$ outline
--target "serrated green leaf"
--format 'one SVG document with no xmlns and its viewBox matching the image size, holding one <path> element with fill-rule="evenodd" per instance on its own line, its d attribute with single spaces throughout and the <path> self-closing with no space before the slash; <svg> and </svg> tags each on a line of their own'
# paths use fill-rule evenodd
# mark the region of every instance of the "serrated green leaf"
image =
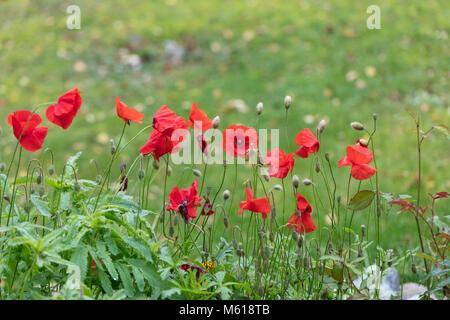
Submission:
<svg viewBox="0 0 450 320">
<path fill-rule="evenodd" d="M 100 259 L 102 259 L 104 264 L 110 275 L 111 275 L 114 280 L 117 280 L 119 277 L 113 262 L 109 254 L 106 249 L 105 244 L 102 242 L 98 242 L 96 245 L 98 252 L 97 250 Z"/>
<path fill-rule="evenodd" d="M 142 292 L 143 292 L 145 285 L 145 280 L 140 270 L 134 266 L 132 266 L 132 270 L 133 274 L 135 280 L 139 291 Z"/>
<path fill-rule="evenodd" d="M 51 217 L 51 211 L 47 202 L 40 200 L 37 195 L 32 195 L 31 197 L 31 201 L 36 207 L 41 215 L 47 217 Z"/>
<path fill-rule="evenodd" d="M 76 248 L 73 253 L 71 259 L 72 262 L 80 268 L 80 282 L 83 283 L 87 273 L 88 261 L 88 252 L 87 248 L 83 245 L 81 245 Z"/>
<path fill-rule="evenodd" d="M 109 280 L 109 276 L 102 270 L 100 269 L 98 270 L 99 278 L 99 279 L 102 285 L 103 290 L 110 296 L 113 294 L 113 291 L 110 279 Z"/>
<path fill-rule="evenodd" d="M 120 276 L 121 281 L 124 286 L 125 291 L 128 297 L 133 297 L 135 293 L 133 281 L 127 266 L 124 265 L 120 263 L 117 263 L 116 266 Z"/>
</svg>

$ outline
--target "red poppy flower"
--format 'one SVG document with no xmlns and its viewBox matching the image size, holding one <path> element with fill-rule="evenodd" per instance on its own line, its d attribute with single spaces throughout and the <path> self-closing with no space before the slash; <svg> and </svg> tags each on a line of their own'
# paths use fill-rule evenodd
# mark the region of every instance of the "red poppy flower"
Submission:
<svg viewBox="0 0 450 320">
<path fill-rule="evenodd" d="M 212 120 L 207 117 L 206 113 L 197 107 L 196 103 L 193 103 L 191 109 L 189 117 L 189 119 L 186 124 L 190 127 L 194 128 L 194 130 L 201 131 L 206 131 L 212 128 Z"/>
<path fill-rule="evenodd" d="M 167 210 L 171 210 L 180 213 L 186 223 L 190 222 L 190 218 L 196 218 L 196 207 L 201 206 L 201 197 L 198 197 L 197 192 L 198 180 L 195 180 L 189 188 L 183 189 L 180 190 L 177 186 L 173 188 L 168 197 L 170 204 L 167 208 Z"/>
<path fill-rule="evenodd" d="M 209 199 L 206 199 L 201 212 L 201 215 L 213 215 L 215 213 L 212 209 L 212 204 Z"/>
<path fill-rule="evenodd" d="M 167 153 L 171 153 L 179 151 L 180 147 L 178 144 L 178 141 L 172 141 L 172 139 L 165 136 L 156 130 L 152 130 L 148 141 L 140 149 L 140 153 L 145 155 L 151 153 L 152 153 L 157 161 L 159 158 Z"/>
<path fill-rule="evenodd" d="M 205 139 L 203 134 L 199 134 L 196 138 L 196 139 L 201 150 L 206 156 L 208 156 L 207 143 Z"/>
<path fill-rule="evenodd" d="M 240 217 L 241 215 L 244 210 L 248 210 L 254 212 L 262 213 L 263 220 L 267 218 L 267 214 L 271 211 L 271 206 L 268 200 L 269 197 L 262 198 L 256 199 L 253 198 L 253 192 L 250 188 L 246 188 L 246 193 L 247 199 L 248 200 L 239 202 L 240 211 L 238 213 Z"/>
<path fill-rule="evenodd" d="M 351 176 L 357 180 L 365 180 L 369 178 L 376 173 L 376 169 L 372 167 L 367 165 L 367 164 L 371 162 L 373 158 L 373 154 L 369 149 L 358 144 L 354 145 L 348 146 L 346 150 L 347 156 L 343 158 L 339 161 L 339 167 L 351 165 Z"/>
<path fill-rule="evenodd" d="M 171 109 L 164 105 L 156 112 L 156 113 L 153 119 L 153 128 L 157 130 L 164 135 L 170 138 L 175 130 L 180 129 L 187 129 L 187 124 L 182 116 L 177 116 Z"/>
<path fill-rule="evenodd" d="M 206 273 L 208 272 L 199 266 L 194 264 L 186 263 L 181 265 L 178 267 L 186 272 L 189 272 L 190 269 L 195 269 L 196 271 L 196 280 L 198 283 L 201 272 L 202 273 Z"/>
<path fill-rule="evenodd" d="M 42 144 L 47 134 L 48 128 L 46 127 L 37 127 L 42 121 L 39 115 L 30 111 L 26 110 L 19 110 L 8 116 L 8 123 L 13 127 L 13 131 L 15 136 L 19 141 L 20 145 L 27 151 L 34 152 L 42 148 Z"/>
<path fill-rule="evenodd" d="M 265 161 L 266 164 L 270 165 L 268 172 L 270 177 L 275 177 L 280 179 L 284 179 L 287 175 L 289 171 L 292 171 L 295 163 L 294 157 L 294 153 L 285 154 L 283 150 L 279 149 L 273 149 L 266 154 Z"/>
<path fill-rule="evenodd" d="M 296 195 L 297 199 L 297 209 L 295 213 L 291 217 L 288 222 L 287 227 L 290 229 L 294 228 L 295 231 L 299 233 L 304 233 L 304 232 L 308 233 L 314 231 L 316 227 L 311 217 L 312 209 L 306 199 L 301 195 L 297 193 Z M 300 214 L 300 219 L 299 217 Z"/>
<path fill-rule="evenodd" d="M 70 126 L 77 113 L 80 108 L 82 101 L 80 94 L 82 92 L 75 88 L 59 97 L 57 104 L 52 105 L 47 108 L 46 113 L 47 119 L 52 123 L 59 126 L 65 130 Z"/>
<path fill-rule="evenodd" d="M 138 111 L 130 107 L 123 103 L 119 97 L 116 97 L 116 111 L 118 116 L 122 119 L 128 124 L 130 124 L 130 120 L 136 123 L 142 123 L 142 121 L 144 117 L 144 115 Z"/>
<path fill-rule="evenodd" d="M 297 134 L 295 138 L 295 142 L 296 144 L 301 146 L 301 148 L 296 151 L 296 155 L 297 155 L 303 158 L 307 158 L 310 154 L 318 152 L 320 144 L 319 142 L 309 129 L 303 129 Z"/>
<path fill-rule="evenodd" d="M 258 137 L 257 133 L 255 129 L 251 127 L 247 127 L 240 125 L 231 125 L 225 129 L 223 136 L 223 148 L 225 152 L 229 155 L 234 157 L 238 156 L 239 157 L 244 158 L 251 144 L 253 144 L 254 148 L 258 148 Z"/>
</svg>

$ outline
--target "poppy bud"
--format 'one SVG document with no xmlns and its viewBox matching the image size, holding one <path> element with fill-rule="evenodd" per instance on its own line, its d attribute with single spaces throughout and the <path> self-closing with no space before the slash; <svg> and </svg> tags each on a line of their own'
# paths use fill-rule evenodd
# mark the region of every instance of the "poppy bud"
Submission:
<svg viewBox="0 0 450 320">
<path fill-rule="evenodd" d="M 321 133 L 325 130 L 326 126 L 326 124 L 327 124 L 325 120 L 321 119 L 323 120 L 320 120 L 317 128 L 319 132 L 320 133 Z"/>
<path fill-rule="evenodd" d="M 376 120 L 377 120 L 377 113 L 373 113 L 373 119 Z"/>
<path fill-rule="evenodd" d="M 48 168 L 48 173 L 50 176 L 54 174 L 55 169 L 53 165 L 50 165 Z"/>
<path fill-rule="evenodd" d="M 279 191 L 283 190 L 283 187 L 279 184 L 275 184 L 277 185 L 274 185 L 273 189 Z"/>
<path fill-rule="evenodd" d="M 362 124 L 359 122 L 351 122 L 351 124 L 350 124 L 353 129 L 356 130 L 360 130 L 358 131 L 364 130 L 364 128 L 363 124 Z"/>
<path fill-rule="evenodd" d="M 224 224 L 224 226 L 227 230 L 229 226 L 229 220 L 226 214 L 224 214 L 223 222 Z"/>
<path fill-rule="evenodd" d="M 37 184 L 41 184 L 42 182 L 42 177 L 40 173 L 36 178 L 36 182 Z"/>
<path fill-rule="evenodd" d="M 110 149 L 111 155 L 114 155 L 116 151 L 116 147 L 113 139 L 110 139 Z"/>
<path fill-rule="evenodd" d="M 171 226 L 169 228 L 169 236 L 172 237 L 174 236 L 174 228 L 175 227 Z"/>
<path fill-rule="evenodd" d="M 364 139 L 358 139 L 358 143 L 362 146 L 366 146 L 368 145 L 368 141 Z"/>
<path fill-rule="evenodd" d="M 363 254 L 361 246 L 359 244 L 358 249 L 357 257 L 362 257 L 362 253 Z"/>
<path fill-rule="evenodd" d="M 259 152 L 258 157 L 258 162 L 257 164 L 261 166 L 265 165 L 265 162 L 263 157 Z"/>
<path fill-rule="evenodd" d="M 299 186 L 300 180 L 299 182 L 299 177 L 296 175 L 295 174 L 292 178 L 292 183 L 295 189 L 297 189 Z"/>
<path fill-rule="evenodd" d="M 411 268 L 412 273 L 416 274 L 417 272 L 416 264 L 413 262 L 412 261 Z"/>
<path fill-rule="evenodd" d="M 263 170 L 262 175 L 266 182 L 269 182 L 270 181 L 270 177 L 267 171 L 268 170 Z"/>
<path fill-rule="evenodd" d="M 31 202 L 30 200 L 26 200 L 24 204 L 24 209 L 26 213 L 29 213 L 31 209 Z"/>
<path fill-rule="evenodd" d="M 320 164 L 318 158 L 316 158 L 315 167 L 315 169 L 314 167 L 316 173 L 319 173 L 320 171 Z"/>
<path fill-rule="evenodd" d="M 264 103 L 260 102 L 256 105 L 256 109 L 257 115 L 260 115 L 262 113 L 263 109 L 263 104 Z"/>
<path fill-rule="evenodd" d="M 224 191 L 222 195 L 224 201 L 226 201 L 230 198 L 231 194 L 229 190 L 228 189 Z"/>
<path fill-rule="evenodd" d="M 174 217 L 173 222 L 173 226 L 177 226 L 179 221 L 179 216 L 177 213 Z"/>
<path fill-rule="evenodd" d="M 292 237 L 293 241 L 297 243 L 298 241 L 298 237 L 299 239 L 298 235 L 299 234 L 295 231 L 292 232 Z"/>
<path fill-rule="evenodd" d="M 138 177 L 140 181 L 141 180 L 145 177 L 145 171 L 141 169 L 140 169 L 138 173 Z"/>
<path fill-rule="evenodd" d="M 361 235 L 363 239 L 365 236 L 366 227 L 363 223 L 363 225 L 361 225 Z"/>
<path fill-rule="evenodd" d="M 306 186 L 308 186 L 312 184 L 312 181 L 310 179 L 306 178 L 302 180 L 302 183 Z"/>
<path fill-rule="evenodd" d="M 221 117 L 217 116 L 212 120 L 212 126 L 215 130 L 216 129 L 219 127 L 220 123 L 220 118 Z"/>
<path fill-rule="evenodd" d="M 310 265 L 310 261 L 309 257 L 305 257 L 307 256 L 303 257 L 303 267 L 306 269 L 308 269 Z"/>
<path fill-rule="evenodd" d="M 303 244 L 303 236 L 300 234 L 298 238 L 297 245 L 300 250 Z"/>
<path fill-rule="evenodd" d="M 290 109 L 289 108 L 291 105 L 292 101 L 292 97 L 290 96 L 285 96 L 284 100 L 284 104 L 286 109 Z"/>
<path fill-rule="evenodd" d="M 3 163 L 0 163 L 0 172 L 4 172 L 6 170 L 6 166 L 5 163 L 1 162 Z"/>
<path fill-rule="evenodd" d="M 170 165 L 168 165 L 167 170 L 167 176 L 170 177 L 172 173 L 172 169 Z"/>
<path fill-rule="evenodd" d="M 329 162 L 330 160 L 328 152 L 327 154 L 326 152 L 324 156 L 326 160 L 327 161 Z"/>
<path fill-rule="evenodd" d="M 195 169 L 192 170 L 194 176 L 199 177 L 203 176 L 202 175 L 202 174 L 199 170 Z"/>
</svg>

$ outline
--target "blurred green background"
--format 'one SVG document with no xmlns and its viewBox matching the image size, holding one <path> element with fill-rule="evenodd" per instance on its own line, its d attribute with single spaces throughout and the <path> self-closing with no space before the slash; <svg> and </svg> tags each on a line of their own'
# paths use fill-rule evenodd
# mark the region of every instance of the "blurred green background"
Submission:
<svg viewBox="0 0 450 320">
<path fill-rule="evenodd" d="M 103 168 L 109 158 L 109 139 L 119 136 L 123 122 L 115 115 L 115 96 L 145 114 L 144 124 L 127 127 L 125 142 L 151 121 L 152 115 L 164 103 L 187 119 L 191 103 L 195 102 L 211 117 L 221 115 L 221 128 L 238 123 L 253 127 L 256 122 L 254 107 L 260 100 L 265 104 L 259 127 L 285 129 L 283 96 L 292 95 L 293 103 L 289 111 L 290 152 L 295 152 L 294 135 L 303 128 L 314 130 L 320 118 L 328 121 L 320 149 L 330 154 L 340 186 L 337 193 L 345 196 L 349 167 L 337 169 L 337 161 L 345 155 L 345 147 L 364 135 L 349 127 L 350 121 L 359 121 L 372 129 L 372 113 L 378 113 L 378 129 L 375 139 L 381 191 L 396 194 L 415 194 L 417 163 L 415 125 L 405 108 L 421 113 L 424 130 L 435 124 L 447 124 L 450 118 L 449 99 L 449 48 L 450 8 L 447 1 L 345 1 L 287 1 L 175 0 L 157 1 L 0 1 L 0 126 L 3 130 L 1 137 L 0 161 L 8 162 L 15 140 L 6 121 L 7 114 L 18 109 L 32 109 L 40 103 L 56 101 L 61 94 L 75 87 L 82 91 L 83 106 L 68 131 L 51 125 L 44 145 L 54 150 L 57 172 L 62 169 L 62 160 L 82 150 L 81 177 L 94 179 L 97 171 L 88 161 L 94 157 Z M 449 190 L 449 141 L 442 135 L 433 132 L 423 146 L 424 193 Z M 416 246 L 414 220 L 409 216 L 396 214 L 394 209 L 385 212 L 382 224 L 384 247 L 394 247 L 399 244 Z M 81 30 L 68 30 L 66 8 L 73 3 L 81 7 Z M 368 30 L 366 8 L 373 3 L 381 7 L 381 30 Z M 149 130 L 135 140 L 117 162 L 132 161 L 148 137 Z M 302 178 L 309 177 L 311 161 L 296 157 L 295 173 Z M 220 166 L 209 169 L 206 184 L 214 189 L 218 187 L 222 170 Z M 195 178 L 185 171 L 169 181 L 169 190 L 181 179 L 181 188 L 190 185 Z M 151 191 L 151 199 L 155 199 L 154 209 L 160 206 L 162 175 L 158 175 Z M 242 181 L 252 176 L 249 168 L 240 168 L 239 189 L 235 203 L 243 198 Z M 232 189 L 233 170 L 229 168 L 225 187 Z M 366 214 L 356 216 L 354 227 L 367 222 Z M 323 218 L 327 212 L 319 207 L 314 209 L 315 219 Z M 448 214 L 448 205 L 441 199 L 440 216 Z M 302 186 L 300 192 L 312 201 L 312 191 Z M 44 157 L 48 163 L 49 156 L 42 151 L 25 157 Z M 287 148 L 284 131 L 280 131 L 281 147 Z M 47 125 L 44 105 L 38 111 Z M 130 193 L 136 190 L 137 184 L 130 183 Z M 325 189 L 319 185 L 325 203 Z M 371 183 L 365 182 L 362 187 L 371 188 Z M 292 214 L 294 204 L 290 203 L 288 208 Z"/>
</svg>

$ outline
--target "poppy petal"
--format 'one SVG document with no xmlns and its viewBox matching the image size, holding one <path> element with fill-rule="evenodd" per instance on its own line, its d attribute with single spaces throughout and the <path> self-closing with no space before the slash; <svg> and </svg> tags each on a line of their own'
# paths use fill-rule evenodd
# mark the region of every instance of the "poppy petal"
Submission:
<svg viewBox="0 0 450 320">
<path fill-rule="evenodd" d="M 376 173 L 376 169 L 368 165 L 364 164 L 360 164 L 358 165 L 353 165 L 351 169 L 351 174 L 354 179 L 359 180 L 365 180 L 371 177 L 372 176 Z"/>
</svg>

